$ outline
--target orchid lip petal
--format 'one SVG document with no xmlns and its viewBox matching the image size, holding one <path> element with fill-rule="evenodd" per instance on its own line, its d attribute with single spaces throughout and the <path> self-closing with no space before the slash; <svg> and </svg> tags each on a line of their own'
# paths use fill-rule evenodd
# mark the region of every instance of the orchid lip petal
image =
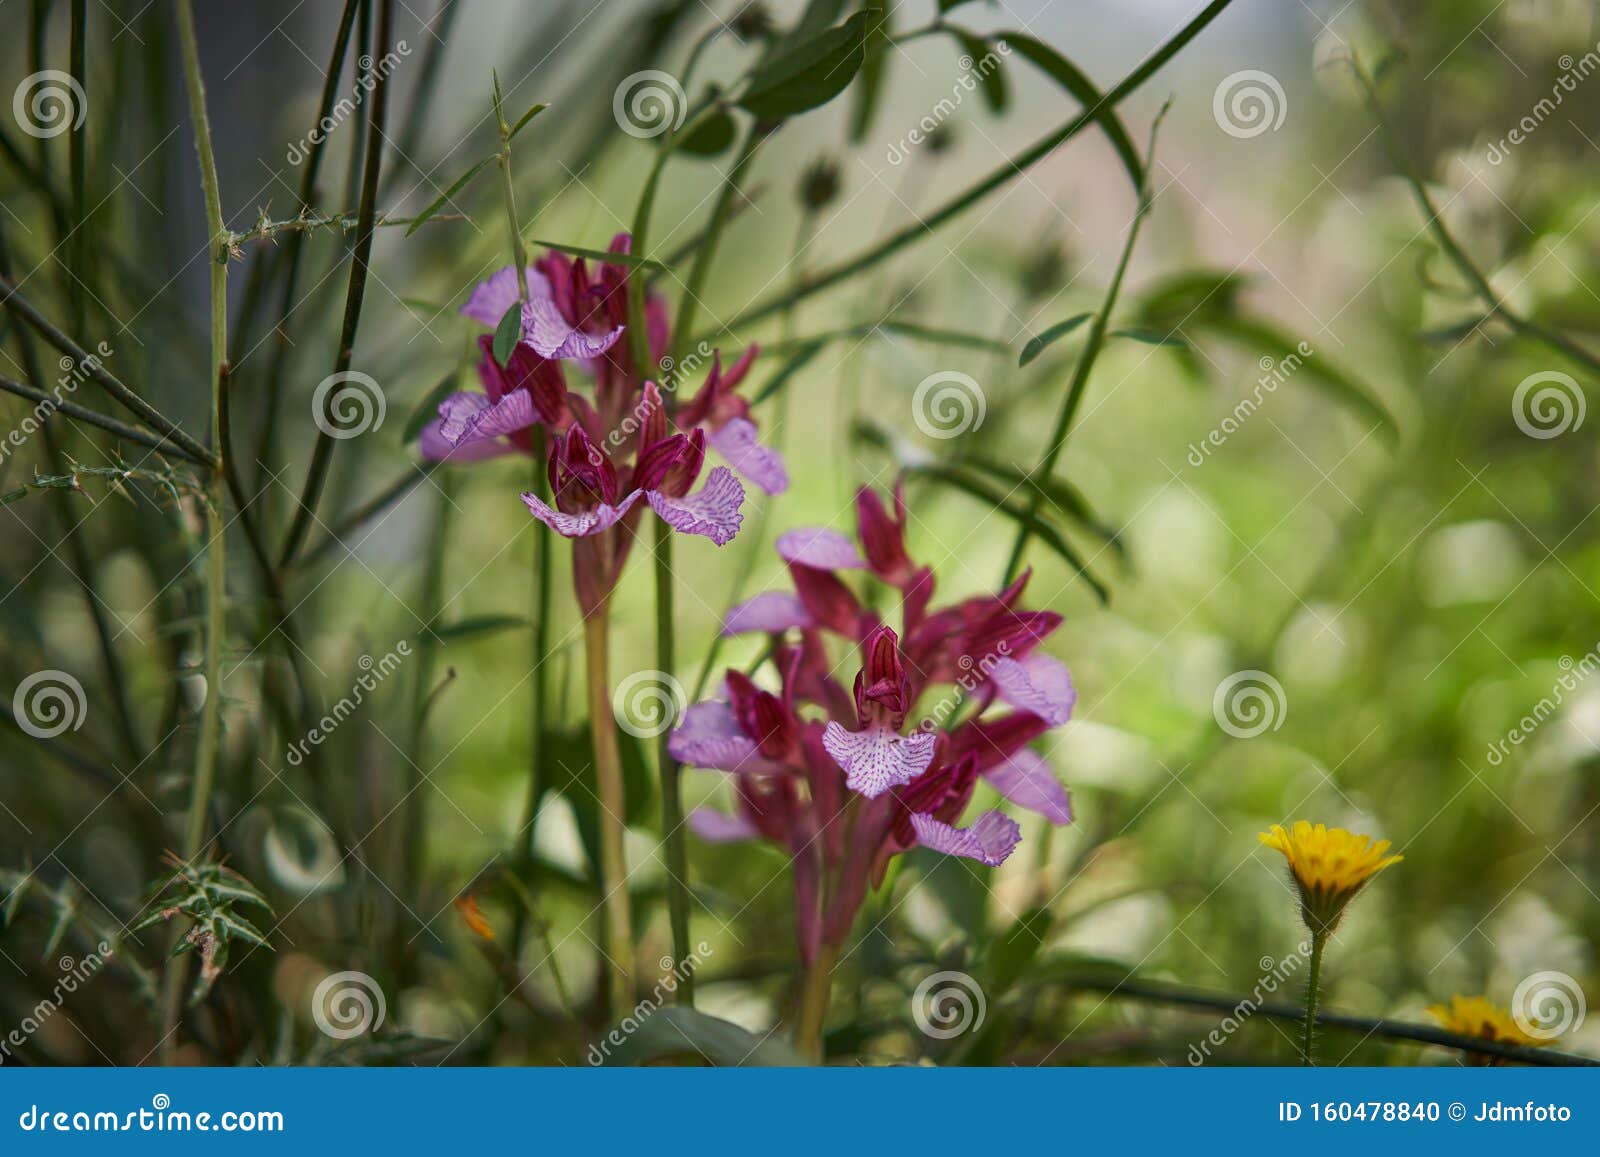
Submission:
<svg viewBox="0 0 1600 1157">
<path fill-rule="evenodd" d="M 679 532 L 706 536 L 719 546 L 724 545 L 737 534 L 744 518 L 740 510 L 744 497 L 744 489 L 728 468 L 719 466 L 712 470 L 701 490 L 682 498 L 674 498 L 655 490 L 645 492 L 648 503 L 662 519 Z"/>
<path fill-rule="evenodd" d="M 644 492 L 635 490 L 615 505 L 601 504 L 590 510 L 573 513 L 562 512 L 553 508 L 535 494 L 526 491 L 520 496 L 533 515 L 564 537 L 575 538 L 585 537 L 605 531 L 620 521 Z"/>
<path fill-rule="evenodd" d="M 807 628 L 815 626 L 815 621 L 799 598 L 789 592 L 769 591 L 758 595 L 732 608 L 726 615 L 722 632 L 726 637 L 747 633 L 781 633 L 792 628 Z"/>
<path fill-rule="evenodd" d="M 927 732 L 919 732 L 909 736 L 902 736 L 885 727 L 869 728 L 859 732 L 849 732 L 837 722 L 830 722 L 825 729 L 822 742 L 828 753 L 845 772 L 847 786 L 868 798 L 875 798 L 894 786 L 908 783 L 926 771 L 933 759 L 937 735 Z"/>
<path fill-rule="evenodd" d="M 1076 701 L 1076 692 L 1069 672 L 1065 665 L 1048 655 L 1036 654 L 1021 661 L 1006 656 L 996 660 L 990 669 L 990 676 L 1002 700 L 1010 705 L 1038 716 L 1054 728 L 1068 722 Z"/>
<path fill-rule="evenodd" d="M 989 866 L 997 866 L 1007 859 L 1020 840 L 1021 828 L 1016 822 L 997 809 L 982 814 L 969 829 L 957 828 L 926 814 L 914 813 L 909 817 L 919 843 L 936 851 L 975 860 Z"/>
<path fill-rule="evenodd" d="M 822 527 L 811 527 L 787 531 L 777 539 L 776 547 L 780 556 L 787 561 L 822 570 L 851 569 L 863 569 L 867 565 L 851 539 L 838 531 Z"/>
</svg>

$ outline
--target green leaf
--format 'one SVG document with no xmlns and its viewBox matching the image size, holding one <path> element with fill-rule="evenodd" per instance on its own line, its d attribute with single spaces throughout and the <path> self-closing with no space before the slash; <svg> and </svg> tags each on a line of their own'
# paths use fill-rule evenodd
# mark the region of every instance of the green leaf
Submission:
<svg viewBox="0 0 1600 1157">
<path fill-rule="evenodd" d="M 1001 57 L 992 49 L 989 41 L 966 31 L 953 27 L 947 30 L 958 40 L 962 51 L 973 63 L 967 72 L 977 75 L 980 87 L 979 91 L 990 111 L 998 115 L 1004 113 L 1009 104 L 1010 90 Z M 984 66 L 992 57 L 992 66 Z"/>
<path fill-rule="evenodd" d="M 628 253 L 618 253 L 540 239 L 530 238 L 530 243 L 568 254 L 607 264 L 619 265 L 631 269 L 644 268 L 666 272 L 667 266 L 659 260 L 639 257 Z"/>
<path fill-rule="evenodd" d="M 865 0 L 861 8 L 867 19 L 867 38 L 851 122 L 850 137 L 852 143 L 859 144 L 865 139 L 880 106 L 886 80 L 890 53 L 893 43 L 890 8 L 881 0 Z"/>
<path fill-rule="evenodd" d="M 432 633 L 444 641 L 456 641 L 474 638 L 507 630 L 528 628 L 532 625 L 527 619 L 519 616 L 490 614 L 465 618 L 455 622 L 433 628 Z"/>
<path fill-rule="evenodd" d="M 671 1057 L 683 1058 L 722 1067 L 777 1066 L 802 1066 L 806 1063 L 783 1038 L 766 1034 L 758 1036 L 733 1023 L 682 1007 L 670 1006 L 639 1014 L 636 1026 L 617 1025 L 592 1048 L 589 1056 L 599 1055 L 606 1066 L 641 1065 Z M 612 1045 L 613 1034 L 621 1038 L 621 1043 Z"/>
<path fill-rule="evenodd" d="M 732 116 L 724 111 L 718 110 L 702 120 L 687 134 L 674 140 L 673 146 L 677 151 L 698 157 L 706 158 L 718 156 L 730 147 L 736 136 L 737 126 Z"/>
<path fill-rule="evenodd" d="M 1085 73 L 1050 46 L 1026 34 L 1007 32 L 998 35 L 996 39 L 1004 42 L 1053 79 L 1082 105 L 1085 111 L 1091 114 L 1107 136 L 1132 180 L 1135 191 L 1145 187 L 1144 166 L 1137 148 L 1114 108 Z"/>
<path fill-rule="evenodd" d="M 1187 340 L 1180 334 L 1147 327 L 1130 327 L 1112 331 L 1109 336 L 1128 338 L 1144 344 L 1185 348 L 1190 348 Z"/>
<path fill-rule="evenodd" d="M 546 103 L 537 103 L 527 110 L 510 129 L 507 137 L 508 141 L 515 138 L 522 129 L 540 113 L 550 106 Z"/>
<path fill-rule="evenodd" d="M 522 315 L 522 304 L 519 299 L 510 306 L 497 324 L 492 341 L 492 352 L 495 359 L 502 367 L 508 365 L 510 359 L 522 337 L 523 332 Z"/>
<path fill-rule="evenodd" d="M 863 65 L 868 14 L 858 11 L 840 25 L 831 28 L 787 51 L 760 67 L 750 86 L 737 103 L 760 120 L 779 120 L 794 116 L 825 104 L 845 89 Z"/>
<path fill-rule="evenodd" d="M 492 156 L 479 161 L 469 169 L 415 217 L 407 228 L 405 236 L 409 237 L 434 216 L 472 181 L 484 168 L 498 160 L 498 156 Z"/>
<path fill-rule="evenodd" d="M 446 376 L 423 396 L 409 415 L 402 431 L 402 445 L 408 445 L 418 438 L 423 428 L 431 421 L 438 417 L 438 406 L 456 390 L 456 376 L 453 372 Z"/>
<path fill-rule="evenodd" d="M 1094 316 L 1093 312 L 1085 312 L 1070 317 L 1050 327 L 1027 342 L 1022 351 L 1018 362 L 1019 368 L 1027 365 L 1033 361 L 1049 346 L 1067 335 Z"/>
</svg>

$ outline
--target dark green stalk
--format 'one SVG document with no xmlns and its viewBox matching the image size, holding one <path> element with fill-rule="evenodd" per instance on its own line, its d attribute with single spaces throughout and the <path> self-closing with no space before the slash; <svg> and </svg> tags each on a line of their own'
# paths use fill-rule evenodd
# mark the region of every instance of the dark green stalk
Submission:
<svg viewBox="0 0 1600 1157">
<path fill-rule="evenodd" d="M 1319 997 L 1321 967 L 1328 933 L 1313 933 L 1308 968 L 1302 1053 L 1302 1063 L 1306 1066 L 1314 1066 L 1314 1035 L 1317 1022 L 1317 1009 Z"/>
<path fill-rule="evenodd" d="M 349 371 L 362 308 L 373 240 L 377 189 L 381 163 L 388 90 L 388 72 L 379 71 L 370 96 L 370 127 L 367 135 L 357 231 L 343 321 L 333 374 Z M 320 429 L 312 460 L 280 558 L 280 566 L 287 567 L 301 547 L 314 517 L 328 474 L 335 439 L 325 430 Z M 388 52 L 392 38 L 393 0 L 381 0 L 377 39 L 374 49 L 375 60 Z M 330 399 L 324 399 L 324 424 L 331 426 Z"/>
<path fill-rule="evenodd" d="M 884 261 L 902 249 L 923 238 L 993 192 L 1011 182 L 1087 127 L 1093 126 L 1104 109 L 1113 108 L 1139 88 L 1229 6 L 1232 0 L 1213 0 L 1206 8 L 1149 56 L 1137 68 L 1106 93 L 1101 106 L 1083 110 L 1076 118 L 1001 165 L 981 180 L 934 211 L 888 237 L 865 252 L 807 280 L 804 285 L 757 304 L 736 316 L 725 327 L 731 331 L 776 313 L 792 302 L 806 299 Z"/>
<path fill-rule="evenodd" d="M 1094 365 L 1101 350 L 1141 226 L 1150 209 L 1151 197 L 1147 176 L 1146 183 L 1139 193 L 1139 202 L 1113 276 L 1100 309 L 1092 320 L 1086 342 L 1077 362 L 1043 458 L 1031 473 L 1025 520 L 1020 520 L 1005 572 L 1005 584 L 1009 585 L 1016 577 L 1024 551 L 1042 507 L 1044 495 L 1071 429 L 1071 425 L 1086 389 Z M 1147 174 L 1153 159 L 1155 138 L 1161 119 L 1159 114 L 1151 130 L 1149 150 L 1145 168 Z"/>
</svg>

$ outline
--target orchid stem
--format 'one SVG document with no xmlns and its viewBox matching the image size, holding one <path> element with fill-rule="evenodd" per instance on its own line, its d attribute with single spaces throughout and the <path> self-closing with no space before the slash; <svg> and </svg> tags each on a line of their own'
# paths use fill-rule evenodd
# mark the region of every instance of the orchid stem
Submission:
<svg viewBox="0 0 1600 1157">
<path fill-rule="evenodd" d="M 1320 974 L 1327 933 L 1313 934 L 1307 981 L 1306 1007 L 1302 1051 L 1302 1061 L 1305 1066 L 1314 1066 L 1314 1036 L 1319 998 Z"/>
<path fill-rule="evenodd" d="M 620 752 L 610 697 L 608 652 L 609 642 L 609 605 L 604 601 L 585 618 L 585 634 L 589 714 L 599 798 L 600 865 L 602 897 L 608 935 L 605 950 L 611 972 L 611 1006 L 614 1019 L 620 1021 L 632 1011 L 632 975 L 633 955 L 625 851 L 625 800 Z"/>
<path fill-rule="evenodd" d="M 825 1046 L 823 1034 L 831 996 L 832 975 L 839 955 L 839 945 L 822 943 L 815 958 L 806 970 L 803 979 L 795 1036 L 796 1048 L 809 1063 L 820 1065 L 825 1062 Z"/>
</svg>

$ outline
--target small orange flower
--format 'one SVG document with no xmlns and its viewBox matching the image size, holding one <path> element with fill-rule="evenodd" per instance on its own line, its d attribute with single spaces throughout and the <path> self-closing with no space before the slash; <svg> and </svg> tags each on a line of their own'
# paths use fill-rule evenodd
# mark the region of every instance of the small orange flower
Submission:
<svg viewBox="0 0 1600 1157">
<path fill-rule="evenodd" d="M 1301 898 L 1303 919 L 1313 935 L 1325 935 L 1335 928 L 1346 906 L 1378 872 L 1404 858 L 1399 855 L 1385 855 L 1392 843 L 1320 824 L 1298 821 L 1289 830 L 1274 824 L 1269 832 L 1259 834 L 1260 843 L 1283 853 Z"/>
<path fill-rule="evenodd" d="M 1455 994 L 1449 1005 L 1432 1005 L 1427 1010 L 1447 1031 L 1492 1041 L 1538 1047 L 1550 1042 L 1531 1035 L 1520 1026 L 1513 1015 L 1481 996 L 1471 997 Z M 1488 1066 L 1504 1063 L 1501 1057 L 1472 1053 L 1467 1056 L 1472 1064 Z"/>
<path fill-rule="evenodd" d="M 469 929 L 483 939 L 492 942 L 497 938 L 494 929 L 482 912 L 474 895 L 470 893 L 458 897 L 452 902 Z"/>
</svg>

